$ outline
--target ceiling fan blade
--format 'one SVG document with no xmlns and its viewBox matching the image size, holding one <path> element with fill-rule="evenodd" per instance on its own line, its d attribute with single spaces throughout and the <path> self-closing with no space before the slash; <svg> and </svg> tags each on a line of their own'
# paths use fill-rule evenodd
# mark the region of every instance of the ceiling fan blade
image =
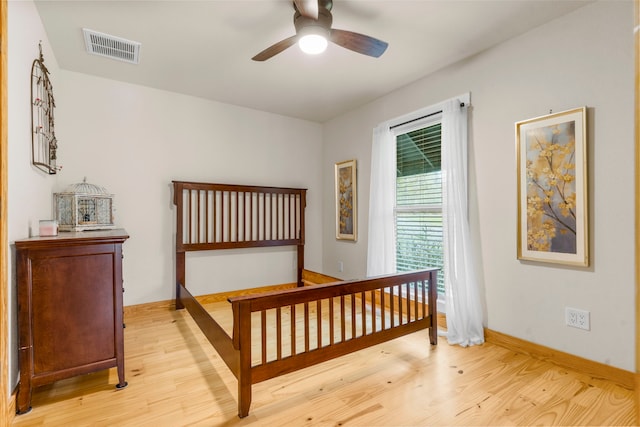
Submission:
<svg viewBox="0 0 640 427">
<path fill-rule="evenodd" d="M 295 6 L 301 15 L 312 19 L 317 20 L 319 12 L 318 0 L 294 0 Z"/>
<path fill-rule="evenodd" d="M 330 40 L 336 44 L 350 50 L 366 55 L 378 58 L 384 53 L 388 46 L 388 43 L 372 37 L 357 33 L 344 30 L 331 29 Z"/>
<path fill-rule="evenodd" d="M 257 61 L 264 61 L 280 53 L 286 49 L 293 45 L 297 42 L 297 35 L 295 35 L 280 41 L 262 51 L 253 57 L 252 60 Z"/>
</svg>

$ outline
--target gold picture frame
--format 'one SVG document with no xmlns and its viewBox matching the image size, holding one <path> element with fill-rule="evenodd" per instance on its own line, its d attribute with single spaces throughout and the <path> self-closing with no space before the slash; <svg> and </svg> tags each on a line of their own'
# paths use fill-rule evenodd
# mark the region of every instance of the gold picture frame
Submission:
<svg viewBox="0 0 640 427">
<path fill-rule="evenodd" d="M 586 106 L 516 123 L 518 207 L 517 259 L 580 266 L 589 266 L 588 204 L 587 197 L 587 155 Z"/>
<path fill-rule="evenodd" d="M 357 179 L 356 160 L 348 160 L 335 164 L 336 227 L 336 239 L 357 241 Z"/>
</svg>

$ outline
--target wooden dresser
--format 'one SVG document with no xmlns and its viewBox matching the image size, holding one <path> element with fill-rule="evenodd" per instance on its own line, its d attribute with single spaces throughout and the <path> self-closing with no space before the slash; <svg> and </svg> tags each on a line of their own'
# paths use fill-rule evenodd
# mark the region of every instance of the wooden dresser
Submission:
<svg viewBox="0 0 640 427">
<path fill-rule="evenodd" d="M 104 231 L 63 232 L 53 237 L 36 237 L 15 241 L 18 308 L 19 357 L 20 377 L 16 406 L 18 415 L 31 410 L 31 395 L 34 387 L 71 377 L 117 366 L 118 380 L 117 388 L 124 388 L 127 384 L 124 376 L 122 245 L 129 236 L 124 229 Z"/>
</svg>

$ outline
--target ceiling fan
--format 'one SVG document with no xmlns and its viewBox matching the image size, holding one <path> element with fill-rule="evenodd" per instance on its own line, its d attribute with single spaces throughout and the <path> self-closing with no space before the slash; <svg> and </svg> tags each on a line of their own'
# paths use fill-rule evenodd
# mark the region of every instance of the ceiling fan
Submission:
<svg viewBox="0 0 640 427">
<path fill-rule="evenodd" d="M 299 42 L 301 48 L 308 53 L 319 53 L 323 51 L 329 41 L 352 51 L 377 58 L 383 54 L 388 46 L 388 43 L 366 35 L 344 30 L 331 28 L 332 22 L 331 10 L 333 5 L 333 0 L 293 0 L 294 10 L 294 24 L 296 31 L 295 35 L 280 41 L 267 48 L 253 57 L 253 61 L 264 61 L 272 57 Z M 305 50 L 305 42 L 320 42 L 319 48 L 312 44 L 309 52 Z"/>
</svg>

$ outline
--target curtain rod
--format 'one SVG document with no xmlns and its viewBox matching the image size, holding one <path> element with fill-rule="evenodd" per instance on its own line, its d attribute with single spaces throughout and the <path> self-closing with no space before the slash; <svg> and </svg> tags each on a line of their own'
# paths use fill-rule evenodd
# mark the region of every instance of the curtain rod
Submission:
<svg viewBox="0 0 640 427">
<path fill-rule="evenodd" d="M 393 129 L 413 122 L 417 121 L 442 113 L 442 109 L 429 114 L 413 119 L 394 125 L 389 128 L 389 129 Z M 465 106 L 465 102 L 459 103 L 461 108 Z"/>
</svg>

